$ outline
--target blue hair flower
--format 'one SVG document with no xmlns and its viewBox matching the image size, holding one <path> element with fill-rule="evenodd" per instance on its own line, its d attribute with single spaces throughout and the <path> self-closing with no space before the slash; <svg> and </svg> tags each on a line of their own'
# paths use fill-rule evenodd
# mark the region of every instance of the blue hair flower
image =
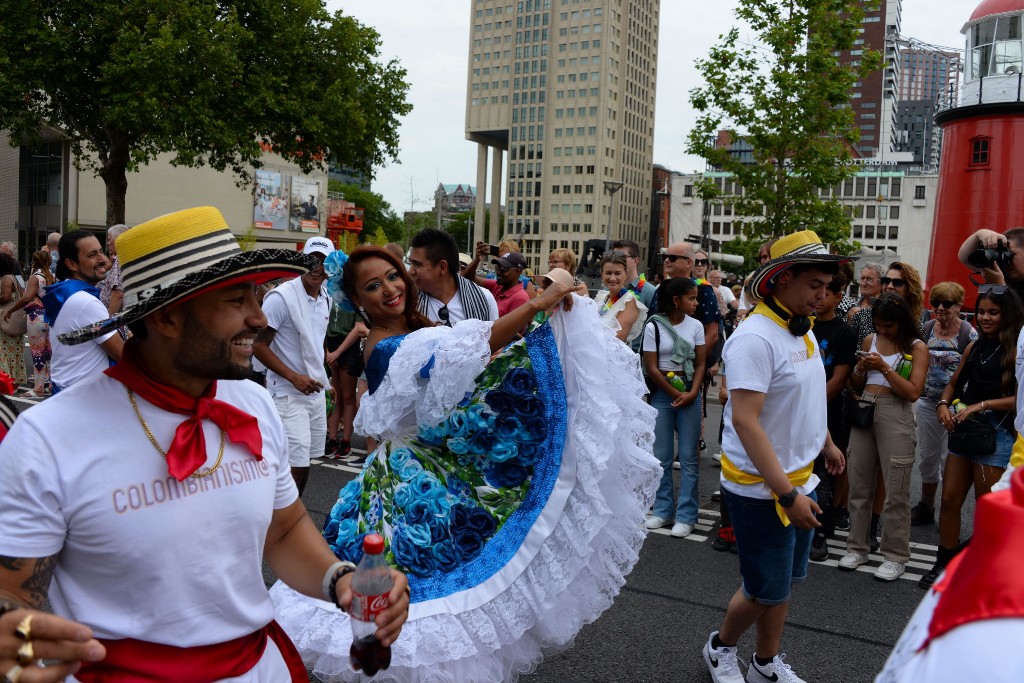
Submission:
<svg viewBox="0 0 1024 683">
<path fill-rule="evenodd" d="M 323 264 L 324 270 L 328 277 L 326 284 L 328 293 L 332 298 L 342 309 L 348 312 L 354 312 L 356 309 L 342 287 L 342 281 L 345 264 L 348 260 L 348 256 L 340 250 L 336 250 L 327 256 Z"/>
</svg>

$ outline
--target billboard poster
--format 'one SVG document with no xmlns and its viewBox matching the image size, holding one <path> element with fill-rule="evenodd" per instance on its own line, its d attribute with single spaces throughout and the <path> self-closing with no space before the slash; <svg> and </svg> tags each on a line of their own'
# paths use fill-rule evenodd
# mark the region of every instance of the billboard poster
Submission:
<svg viewBox="0 0 1024 683">
<path fill-rule="evenodd" d="M 290 231 L 320 233 L 319 201 L 320 185 L 317 180 L 306 177 L 293 177 L 291 181 L 291 212 Z"/>
<path fill-rule="evenodd" d="M 285 180 L 281 173 L 267 170 L 256 170 L 255 175 L 256 182 L 254 197 L 254 226 L 258 229 L 283 231 L 287 229 L 288 213 L 288 192 L 284 184 Z"/>
</svg>

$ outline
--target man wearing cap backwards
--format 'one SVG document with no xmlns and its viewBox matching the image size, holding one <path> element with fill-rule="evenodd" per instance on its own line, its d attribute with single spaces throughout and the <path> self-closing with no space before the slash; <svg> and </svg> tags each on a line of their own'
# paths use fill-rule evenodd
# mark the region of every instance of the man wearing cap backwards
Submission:
<svg viewBox="0 0 1024 683">
<path fill-rule="evenodd" d="M 802 682 L 779 654 L 781 637 L 790 599 L 791 584 L 805 580 L 813 528 L 821 525 L 814 516 L 821 511 L 815 502 L 813 464 L 818 453 L 824 454 L 829 472 L 840 473 L 845 461 L 827 433 L 824 367 L 810 327 L 813 309 L 823 298 L 826 287 L 846 257 L 830 255 L 812 230 L 782 237 L 771 249 L 772 259 L 755 272 L 748 287 L 763 300 L 726 343 L 723 356 L 728 369 L 729 398 L 725 410 L 721 486 L 731 514 L 739 556 L 742 585 L 731 598 L 721 629 L 712 633 L 702 652 L 715 683 L 743 683 L 735 647 L 743 634 L 756 623 L 757 636 L 746 679 L 747 683 Z"/>
<path fill-rule="evenodd" d="M 218 210 L 204 207 L 174 213 L 139 225 L 118 239 L 126 306 L 120 315 L 64 335 L 63 343 L 83 343 L 126 324 L 134 332 L 119 363 L 21 415 L 0 446 L 0 673 L 16 683 L 60 681 L 73 673 L 78 681 L 307 681 L 305 666 L 277 623 L 260 567 L 263 559 L 283 581 L 305 594 L 349 605 L 350 565 L 339 564 L 302 505 L 288 466 L 288 445 L 283 425 L 267 392 L 248 380 L 253 341 L 267 321 L 255 297 L 256 284 L 306 272 L 308 258 L 288 250 L 241 251 Z M 407 579 L 396 571 L 390 606 L 377 620 L 377 634 L 386 644 L 395 640 L 407 615 Z M 48 597 L 55 615 L 38 611 Z"/>
<path fill-rule="evenodd" d="M 460 274 L 459 254 L 457 245 L 450 234 L 436 229 L 423 229 L 412 238 L 408 272 L 419 290 L 418 311 L 434 323 L 450 326 L 465 319 L 476 319 L 494 322 L 498 317 L 498 307 L 491 293 Z"/>
<path fill-rule="evenodd" d="M 527 265 L 525 257 L 519 252 L 506 252 L 490 261 L 495 267 L 495 279 L 491 280 L 478 276 L 477 271 L 481 260 L 489 257 L 489 245 L 478 241 L 474 258 L 464 269 L 465 276 L 490 292 L 496 300 L 499 318 L 529 301 L 529 295 L 523 286 L 520 277 Z"/>
<path fill-rule="evenodd" d="M 257 338 L 253 348 L 255 357 L 267 367 L 266 387 L 270 392 L 287 431 L 291 470 L 301 497 L 308 477 L 311 458 L 322 455 L 327 435 L 326 400 L 324 391 L 329 381 L 324 367 L 325 353 L 324 343 L 331 311 L 331 300 L 324 286 L 326 275 L 322 263 L 335 248 L 330 240 L 321 236 L 313 236 L 306 241 L 303 252 L 318 262 L 313 270 L 282 284 L 265 295 L 263 310 L 268 322 Z"/>
<path fill-rule="evenodd" d="M 76 230 L 61 236 L 58 246 L 59 259 L 56 276 L 60 281 L 48 286 L 42 298 L 52 351 L 50 367 L 52 392 L 56 394 L 86 378 L 101 372 L 120 359 L 123 342 L 115 330 L 97 337 L 86 344 L 70 346 L 59 341 L 59 335 L 108 318 L 109 314 L 106 306 L 101 302 L 98 286 L 105 278 L 110 262 L 105 255 L 98 239 L 90 231 Z"/>
</svg>

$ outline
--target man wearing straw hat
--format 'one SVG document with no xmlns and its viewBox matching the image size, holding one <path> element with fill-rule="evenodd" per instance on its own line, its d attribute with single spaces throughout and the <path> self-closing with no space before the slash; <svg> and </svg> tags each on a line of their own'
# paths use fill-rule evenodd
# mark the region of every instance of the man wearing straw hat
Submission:
<svg viewBox="0 0 1024 683">
<path fill-rule="evenodd" d="M 288 445 L 282 423 L 267 392 L 248 380 L 253 341 L 267 322 L 254 293 L 258 283 L 305 273 L 311 265 L 306 256 L 287 250 L 241 251 L 219 211 L 204 207 L 173 213 L 139 225 L 118 239 L 126 307 L 119 315 L 62 336 L 65 344 L 83 343 L 126 324 L 134 332 L 118 365 L 79 383 L 21 416 L 0 447 L 0 675 L 11 681 L 58 681 L 73 673 L 78 681 L 307 681 L 305 666 L 276 622 L 261 570 L 264 559 L 276 575 L 300 592 L 348 606 L 351 565 L 337 561 L 300 502 L 288 465 Z M 377 621 L 377 634 L 387 645 L 396 638 L 407 615 L 406 578 L 396 571 L 390 607 Z M 48 596 L 55 615 L 37 612 Z M 57 660 L 42 669 L 40 659 Z"/>
<path fill-rule="evenodd" d="M 734 526 L 742 584 L 732 597 L 720 629 L 712 633 L 702 653 L 715 683 L 743 683 L 735 647 L 743 633 L 756 623 L 757 639 L 746 677 L 747 683 L 787 682 L 803 683 L 779 654 L 781 637 L 790 599 L 791 585 L 806 579 L 813 527 L 821 526 L 814 516 L 821 512 L 815 501 L 813 463 L 819 453 L 824 453 L 829 471 L 837 474 L 844 469 L 844 458 L 827 433 L 824 366 L 811 330 L 811 316 L 841 262 L 849 258 L 829 254 L 814 232 L 807 230 L 783 237 L 771 247 L 771 259 L 754 273 L 748 285 L 751 298 L 763 299 L 726 343 L 723 356 L 728 369 L 729 399 L 725 407 L 721 484 Z"/>
</svg>

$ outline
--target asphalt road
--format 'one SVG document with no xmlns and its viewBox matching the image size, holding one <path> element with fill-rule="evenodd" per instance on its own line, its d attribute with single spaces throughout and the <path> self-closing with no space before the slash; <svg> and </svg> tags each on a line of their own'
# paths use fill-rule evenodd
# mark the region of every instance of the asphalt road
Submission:
<svg viewBox="0 0 1024 683">
<path fill-rule="evenodd" d="M 533 674 L 521 678 L 522 683 L 604 683 L 614 681 L 637 683 L 667 683 L 711 681 L 700 654 L 704 642 L 721 621 L 728 600 L 739 585 L 737 556 L 712 550 L 709 533 L 718 516 L 718 504 L 710 501 L 712 491 L 717 488 L 719 470 L 709 457 L 703 457 L 700 470 L 701 511 L 699 527 L 686 539 L 671 538 L 665 529 L 649 534 L 638 563 L 612 608 L 580 633 L 572 647 L 545 660 Z M 841 572 L 834 567 L 843 553 L 842 537 L 831 542 L 829 562 L 811 565 L 808 581 L 795 589 L 782 647 L 795 671 L 808 682 L 855 683 L 873 680 L 923 594 L 915 582 L 933 563 L 938 539 L 937 526 L 912 527 L 912 559 L 904 578 L 890 583 L 879 582 L 870 575 L 883 558 L 872 554 L 872 562 L 855 573 Z M 315 464 L 303 500 L 318 525 L 334 503 L 338 491 L 358 470 L 333 461 Z M 722 408 L 710 402 L 706 430 L 709 449 L 705 456 L 717 451 L 716 437 Z M 749 659 L 754 642 L 750 633 L 740 643 L 741 660 Z M 964 535 L 969 534 L 974 499 L 969 500 L 964 510 Z M 919 485 L 916 471 L 911 500 L 917 501 Z"/>
</svg>

